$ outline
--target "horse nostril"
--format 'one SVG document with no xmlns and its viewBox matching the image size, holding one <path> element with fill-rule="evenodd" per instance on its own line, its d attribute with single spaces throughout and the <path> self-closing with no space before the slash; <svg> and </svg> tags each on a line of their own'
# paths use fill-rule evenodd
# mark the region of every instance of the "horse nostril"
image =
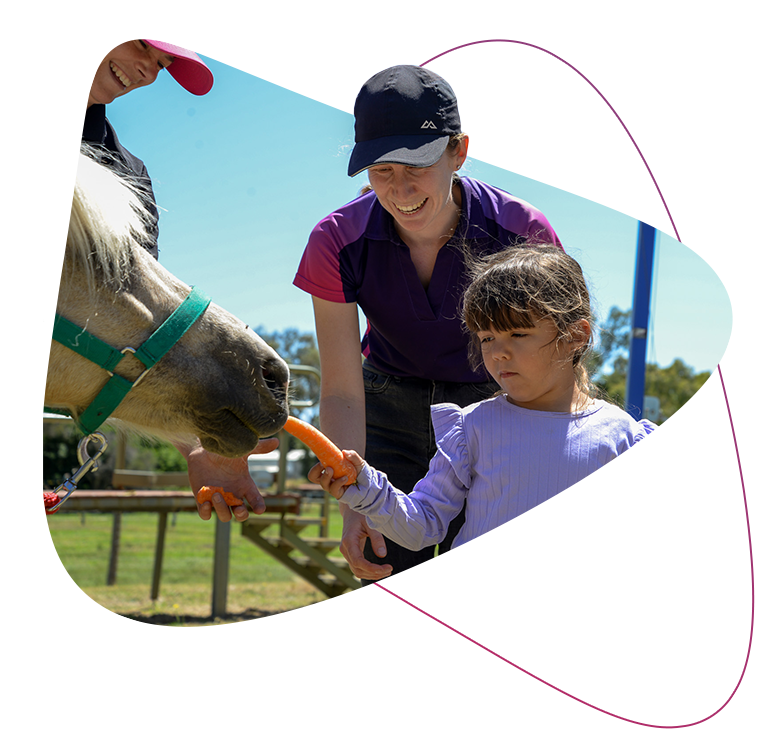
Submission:
<svg viewBox="0 0 772 729">
<path fill-rule="evenodd" d="M 282 360 L 272 360 L 263 364 L 262 369 L 262 374 L 264 382 L 269 389 L 274 392 L 278 392 L 283 394 L 286 389 L 288 382 L 288 370 L 285 364 Z"/>
<path fill-rule="evenodd" d="M 274 388 L 276 383 L 272 373 L 268 368 L 264 367 L 262 369 L 262 376 L 265 383 L 270 389 Z"/>
</svg>

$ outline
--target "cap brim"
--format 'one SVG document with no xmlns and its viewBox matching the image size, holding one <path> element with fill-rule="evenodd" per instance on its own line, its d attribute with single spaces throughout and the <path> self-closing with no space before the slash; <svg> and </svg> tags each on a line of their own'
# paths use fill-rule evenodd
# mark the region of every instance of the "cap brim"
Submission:
<svg viewBox="0 0 772 729">
<path fill-rule="evenodd" d="M 415 167 L 427 167 L 436 163 L 442 156 L 448 144 L 450 137 L 446 135 L 437 137 L 422 135 L 405 135 L 403 136 L 390 136 L 356 143 L 350 158 L 348 168 L 348 176 L 353 177 L 369 167 L 380 164 L 400 164 Z"/>
<path fill-rule="evenodd" d="M 184 48 L 160 41 L 145 39 L 145 41 L 162 52 L 174 57 L 174 61 L 167 68 L 170 74 L 181 86 L 194 95 L 204 95 L 210 91 L 213 85 L 214 79 L 211 71 L 196 53 Z"/>
</svg>

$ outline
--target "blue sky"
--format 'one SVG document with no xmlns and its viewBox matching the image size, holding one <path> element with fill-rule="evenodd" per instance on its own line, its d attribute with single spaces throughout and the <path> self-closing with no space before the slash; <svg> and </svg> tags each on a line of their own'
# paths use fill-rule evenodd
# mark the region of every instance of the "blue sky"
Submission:
<svg viewBox="0 0 772 729">
<path fill-rule="evenodd" d="M 349 179 L 345 170 L 353 139 L 352 103 L 363 80 L 394 63 L 419 63 L 472 39 L 425 40 L 192 40 L 192 46 L 215 73 L 215 88 L 203 98 L 188 94 L 168 76 L 113 103 L 107 111 L 123 144 L 147 164 L 161 208 L 160 262 L 184 281 L 199 286 L 253 328 L 314 330 L 310 297 L 291 284 L 311 227 L 329 212 L 355 197 L 366 176 Z M 648 360 L 667 367 L 677 356 L 698 371 L 732 368 L 749 412 L 754 413 L 754 179 L 754 40 L 559 40 L 523 38 L 563 58 L 593 82 L 623 120 L 642 152 L 663 155 L 662 189 L 681 241 L 661 206 Z M 464 127 L 473 139 L 469 158 L 461 172 L 502 188 L 534 204 L 548 216 L 566 248 L 585 268 L 601 322 L 611 306 L 631 307 L 643 161 L 625 131 L 598 93 L 577 73 L 546 52 L 513 43 L 494 42 L 461 48 L 427 65 L 449 81 L 457 93 Z"/>
</svg>

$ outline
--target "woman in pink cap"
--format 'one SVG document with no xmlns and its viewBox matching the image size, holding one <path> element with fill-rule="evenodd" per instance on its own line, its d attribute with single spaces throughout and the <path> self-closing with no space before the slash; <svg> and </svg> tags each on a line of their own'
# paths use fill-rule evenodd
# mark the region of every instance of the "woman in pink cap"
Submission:
<svg viewBox="0 0 772 729">
<path fill-rule="evenodd" d="M 89 93 L 82 137 L 82 141 L 109 153 L 100 157 L 101 162 L 116 167 L 120 173 L 129 176 L 147 194 L 146 207 L 149 214 L 148 231 L 153 242 L 150 251 L 157 259 L 158 215 L 150 179 L 144 163 L 121 146 L 114 129 L 106 117 L 106 105 L 135 89 L 152 84 L 162 70 L 166 69 L 183 88 L 196 95 L 204 95 L 213 87 L 213 74 L 196 53 L 183 48 L 159 41 L 138 39 L 126 42 L 113 49 L 99 64 Z"/>
<path fill-rule="evenodd" d="M 123 43 L 109 52 L 98 66 L 89 94 L 82 137 L 82 141 L 103 152 L 99 159 L 103 164 L 114 166 L 119 173 L 130 177 L 146 194 L 145 205 L 149 214 L 148 231 L 152 239 L 151 254 L 158 259 L 158 214 L 154 199 L 151 181 L 144 163 L 121 145 L 113 128 L 106 117 L 106 105 L 135 89 L 152 84 L 164 69 L 186 90 L 198 96 L 208 93 L 213 85 L 213 74 L 196 53 L 174 45 L 154 40 L 140 39 Z M 254 511 L 263 511 L 264 505 L 257 487 L 249 476 L 246 456 L 240 459 L 228 459 L 209 453 L 199 443 L 195 448 L 175 444 L 188 462 L 188 473 L 195 492 L 203 485 L 222 485 L 247 501 Z M 223 522 L 234 516 L 240 522 L 248 517 L 247 506 L 230 507 L 216 494 L 214 506 L 208 502 L 198 507 L 201 518 L 210 519 L 213 510 Z M 279 445 L 276 439 L 268 439 L 259 443 L 255 452 L 267 452 Z"/>
</svg>

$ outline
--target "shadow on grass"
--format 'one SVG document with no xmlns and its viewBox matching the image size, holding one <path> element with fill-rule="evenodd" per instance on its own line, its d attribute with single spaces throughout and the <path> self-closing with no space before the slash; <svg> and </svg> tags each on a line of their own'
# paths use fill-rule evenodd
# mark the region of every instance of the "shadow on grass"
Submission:
<svg viewBox="0 0 772 729">
<path fill-rule="evenodd" d="M 190 625 L 218 622 L 237 622 L 243 620 L 259 620 L 263 618 L 281 618 L 304 617 L 314 615 L 352 615 L 363 610 L 362 605 L 335 605 L 325 602 L 313 602 L 309 605 L 285 610 L 260 610 L 252 608 L 239 613 L 230 613 L 214 618 L 210 616 L 157 613 L 150 615 L 144 615 L 140 613 L 107 613 L 99 615 L 81 615 L 71 618 L 43 618 L 43 635 L 64 635 L 97 633 L 102 630 L 125 630 L 183 623 Z"/>
</svg>

